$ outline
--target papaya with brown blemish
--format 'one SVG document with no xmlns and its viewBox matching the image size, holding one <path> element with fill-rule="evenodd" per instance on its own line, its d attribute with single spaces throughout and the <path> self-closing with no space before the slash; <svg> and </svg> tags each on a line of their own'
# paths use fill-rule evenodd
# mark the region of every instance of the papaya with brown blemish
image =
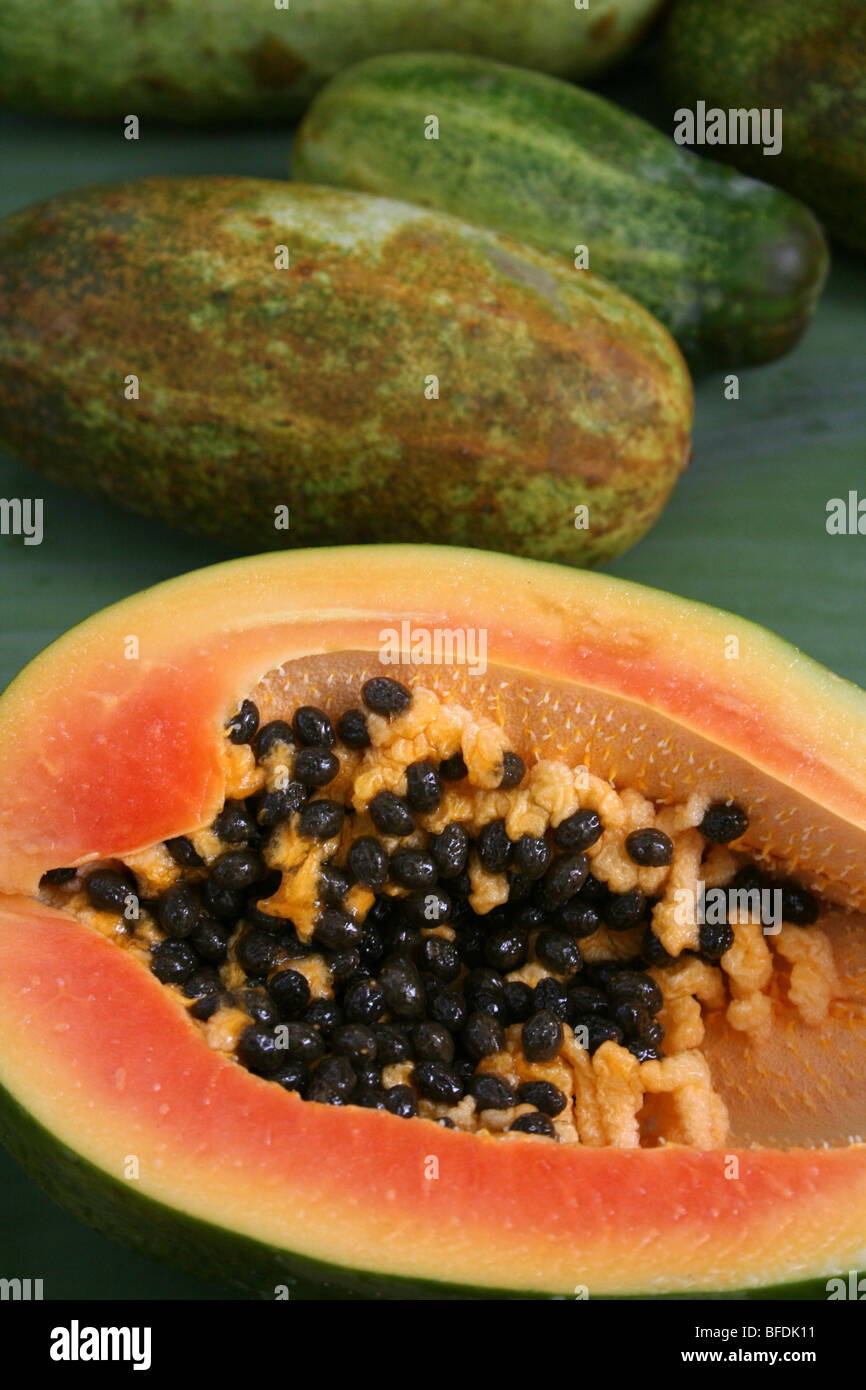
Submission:
<svg viewBox="0 0 866 1390">
<path fill-rule="evenodd" d="M 412 49 L 477 53 L 574 78 L 586 78 L 604 70 L 634 47 L 661 6 L 661 0 L 592 0 L 591 9 L 555 0 L 460 0 L 460 4 L 421 4 L 411 0 L 263 0 L 208 0 L 205 13 L 195 0 L 70 0 L 50 6 L 50 17 L 30 0 L 5 0 L 0 10 L 0 104 L 19 108 L 103 119 L 122 118 L 131 111 L 143 118 L 185 122 L 265 120 L 298 115 L 323 83 L 346 66 L 374 54 Z"/>
<path fill-rule="evenodd" d="M 426 210 L 361 194 L 246 178 L 159 179 L 75 192 L 10 217 L 0 230 L 0 440 L 47 475 L 168 522 L 245 548 L 370 540 L 448 541 L 585 565 L 605 561 L 639 539 L 660 513 L 688 457 L 692 409 L 692 385 L 676 344 L 650 314 L 613 286 L 509 239 Z"/>
</svg>

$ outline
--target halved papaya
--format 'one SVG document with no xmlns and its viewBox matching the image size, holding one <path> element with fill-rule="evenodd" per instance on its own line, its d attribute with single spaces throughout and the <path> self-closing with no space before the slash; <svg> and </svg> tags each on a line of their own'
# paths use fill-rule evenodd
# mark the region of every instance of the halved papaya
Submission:
<svg viewBox="0 0 866 1390">
<path fill-rule="evenodd" d="M 143 1249 L 269 1297 L 307 1281 L 375 1296 L 602 1296 L 659 1295 L 826 1296 L 826 1281 L 861 1265 L 866 1244 L 866 1147 L 863 1142 L 866 697 L 765 631 L 718 611 L 609 578 L 477 552 L 398 546 L 294 552 L 232 562 L 174 580 L 108 609 L 56 642 L 19 676 L 0 702 L 0 1077 L 5 1142 L 53 1196 L 92 1224 Z"/>
</svg>

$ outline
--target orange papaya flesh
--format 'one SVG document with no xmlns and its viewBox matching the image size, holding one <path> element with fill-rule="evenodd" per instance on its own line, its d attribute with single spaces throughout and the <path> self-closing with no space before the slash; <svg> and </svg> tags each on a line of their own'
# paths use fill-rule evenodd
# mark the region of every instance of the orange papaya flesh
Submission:
<svg viewBox="0 0 866 1390">
<path fill-rule="evenodd" d="M 586 1286 L 592 1296 L 754 1290 L 828 1276 L 858 1265 L 866 1227 L 866 1152 L 857 1132 L 862 1103 L 863 881 L 857 870 L 866 818 L 855 753 L 866 744 L 864 697 L 774 638 L 736 618 L 617 581 L 478 553 L 392 547 L 302 553 L 235 562 L 158 587 L 92 619 L 39 657 L 0 701 L 0 735 L 5 734 L 0 862 L 0 1075 L 8 1142 L 61 1200 L 117 1234 L 157 1253 L 222 1249 L 218 1273 L 259 1291 L 306 1274 L 346 1288 L 558 1295 Z M 349 1104 L 317 1104 L 238 1064 L 242 1036 L 257 1025 L 238 1003 L 263 986 L 240 961 L 248 926 L 234 924 L 222 973 L 229 1004 L 198 1018 L 181 986 L 161 983 L 147 966 L 166 935 L 158 901 L 169 880 L 199 891 L 228 847 L 208 830 L 230 794 L 259 780 L 247 807 L 260 805 L 273 764 L 227 750 L 226 721 L 250 697 L 263 723 L 317 705 L 334 717 L 363 701 L 364 682 L 385 673 L 408 690 L 409 707 L 387 717 L 366 711 L 374 747 L 352 754 L 337 737 L 340 773 L 310 794 L 344 803 L 346 824 L 377 834 L 365 805 L 382 784 L 406 792 L 406 767 L 421 754 L 464 752 L 469 774 L 442 793 L 474 839 L 469 872 L 473 921 L 514 916 L 479 857 L 479 829 L 499 809 L 516 838 L 523 823 L 553 846 L 565 814 L 597 797 L 605 832 L 585 853 L 614 898 L 636 882 L 651 900 L 643 919 L 621 932 L 605 921 L 578 941 L 584 960 L 575 975 L 544 963 L 533 927 L 511 980 L 605 987 L 603 962 L 614 958 L 661 987 L 664 1042 L 644 1056 L 623 1036 L 583 1045 L 573 1012 L 555 1057 L 534 1055 L 506 1010 L 499 1046 L 475 1067 L 513 1087 L 514 1105 L 490 1114 L 465 1095 L 443 1099 L 418 1086 L 418 1059 L 381 1080 L 415 1089 L 416 1119 Z M 771 883 L 796 879 L 799 906 L 817 896 L 818 922 L 784 922 L 776 933 L 734 917 L 732 950 L 709 959 L 693 924 L 679 930 L 668 911 L 673 879 L 688 884 L 687 856 L 720 884 L 754 863 Z M 316 937 L 323 901 L 298 887 L 316 849 L 296 834 L 296 816 L 273 832 L 263 853 L 282 873 L 259 908 L 292 918 L 308 954 L 279 961 L 307 978 L 314 994 L 342 994 L 332 949 Z M 484 637 L 485 665 L 382 665 L 389 629 L 409 648 L 423 633 L 462 630 Z M 137 872 L 143 919 L 135 926 L 87 902 L 87 875 L 128 861 Z M 636 824 L 670 830 L 673 865 L 640 867 L 623 852 L 623 835 Z M 726 849 L 700 832 L 709 804 L 745 807 L 748 826 Z M 555 1083 L 568 1104 L 531 1133 L 509 1132 L 516 1121 L 542 1113 L 517 1085 Z M 189 836 L 206 865 L 167 870 L 164 840 Z M 657 965 L 639 957 L 649 924 L 677 958 Z M 497 789 L 507 750 L 526 764 L 517 788 Z M 422 924 L 420 931 L 462 944 L 466 922 Z M 373 896 L 355 883 L 343 905 L 362 922 Z M 435 810 L 404 843 L 429 849 Z M 65 885 L 39 880 L 60 865 L 80 868 Z M 345 869 L 345 842 L 318 847 Z M 139 1180 L 123 1181 L 128 1155 L 136 1155 Z M 407 891 L 389 879 L 390 911 Z M 379 830 L 393 863 L 401 844 Z"/>
</svg>

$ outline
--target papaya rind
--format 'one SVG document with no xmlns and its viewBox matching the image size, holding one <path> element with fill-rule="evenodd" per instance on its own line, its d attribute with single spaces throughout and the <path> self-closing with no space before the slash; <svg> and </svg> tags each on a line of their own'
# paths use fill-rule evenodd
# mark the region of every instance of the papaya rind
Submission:
<svg viewBox="0 0 866 1390">
<path fill-rule="evenodd" d="M 826 278 L 830 255 L 819 223 L 806 206 L 777 189 L 677 147 L 670 138 L 604 97 L 546 75 L 476 57 L 420 53 L 379 56 L 342 71 L 316 96 L 292 142 L 292 171 L 298 179 L 410 200 L 506 233 L 573 263 L 577 244 L 588 246 L 591 269 L 621 287 L 660 318 L 696 367 L 754 365 L 790 351 L 809 324 Z M 441 122 L 439 139 L 421 138 L 430 112 Z"/>
<path fill-rule="evenodd" d="M 132 8 L 121 0 L 67 0 L 49 22 L 28 0 L 5 0 L 0 13 L 0 99 L 5 106 L 101 119 L 122 118 L 130 111 L 149 119 L 185 123 L 270 120 L 299 114 L 317 87 L 343 65 L 375 52 L 425 46 L 483 52 L 580 78 L 602 71 L 636 45 L 663 0 L 594 0 L 591 9 L 565 6 L 558 0 L 534 0 L 531 5 L 515 5 L 509 0 L 460 0 L 459 18 L 451 5 L 420 6 L 413 0 L 365 0 L 364 5 L 346 5 L 345 0 L 305 0 L 304 5 L 263 5 L 244 0 L 210 0 L 207 25 L 202 25 L 197 0 L 160 0 L 160 4 Z"/>
<path fill-rule="evenodd" d="M 740 143 L 711 149 L 726 160 L 793 193 L 811 206 L 834 237 L 859 251 L 866 251 L 866 13 L 859 0 L 827 0 L 816 6 L 809 0 L 722 0 L 708 6 L 700 0 L 678 0 L 670 12 L 661 49 L 661 79 L 673 107 L 694 107 L 699 99 L 709 108 L 753 108 L 782 111 L 783 137 L 779 153 L 766 157 L 760 144 Z"/>
<path fill-rule="evenodd" d="M 637 541 L 658 518 L 689 458 L 694 394 L 683 357 L 665 327 L 620 289 L 513 239 L 401 201 L 271 179 L 157 177 L 71 191 L 0 222 L 0 444 L 47 476 L 168 523 L 248 551 L 355 541 L 445 542 L 494 548 L 570 564 L 598 565 Z"/>
</svg>

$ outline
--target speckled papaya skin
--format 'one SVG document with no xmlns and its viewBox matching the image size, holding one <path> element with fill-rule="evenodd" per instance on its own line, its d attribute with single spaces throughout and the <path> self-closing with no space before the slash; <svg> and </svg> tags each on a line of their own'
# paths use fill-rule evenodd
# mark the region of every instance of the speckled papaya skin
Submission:
<svg viewBox="0 0 866 1390">
<path fill-rule="evenodd" d="M 825 280 L 829 258 L 821 228 L 807 207 L 778 190 L 677 147 L 673 140 L 605 98 L 552 77 L 484 59 L 444 54 L 397 54 L 371 59 L 340 74 L 316 97 L 293 143 L 292 165 L 296 178 L 410 200 L 510 234 L 572 263 L 576 243 L 588 246 L 591 268 L 636 297 L 670 329 L 691 362 L 701 367 L 751 365 L 775 358 L 792 348 L 808 325 Z M 422 139 L 428 112 L 440 121 L 439 139 Z"/>
<path fill-rule="evenodd" d="M 50 476 L 177 525 L 247 548 L 374 540 L 447 541 L 586 565 L 603 561 L 638 539 L 658 515 L 687 459 L 693 403 L 689 376 L 672 338 L 643 308 L 606 283 L 502 237 L 408 205 L 332 190 L 246 179 L 158 179 L 79 191 L 15 215 L 0 226 L 0 438 L 7 447 Z M 575 506 L 589 506 L 589 528 L 576 527 Z M 275 269 L 280 247 L 287 248 L 289 268 Z"/>
<path fill-rule="evenodd" d="M 715 0 L 678 0 L 667 25 L 663 53 L 663 76 L 672 107 L 695 106 L 697 99 L 721 108 L 781 108 L 783 115 L 782 151 L 777 156 L 764 156 L 759 145 L 708 146 L 706 151 L 797 194 L 816 211 L 834 237 L 859 250 L 866 251 L 866 7 L 861 0 Z"/>
<path fill-rule="evenodd" d="M 568 0 L 392 0 L 160 0 L 53 0 L 47 5 L 28 0 L 4 0 L 0 8 L 0 104 L 92 118 L 122 117 L 127 114 L 186 122 L 261 119 L 298 114 L 321 83 L 348 64 L 376 53 L 411 49 L 434 49 L 487 54 L 530 67 L 576 77 L 594 75 L 631 49 L 661 6 L 663 0 L 592 0 L 591 7 L 578 9 Z"/>
</svg>

